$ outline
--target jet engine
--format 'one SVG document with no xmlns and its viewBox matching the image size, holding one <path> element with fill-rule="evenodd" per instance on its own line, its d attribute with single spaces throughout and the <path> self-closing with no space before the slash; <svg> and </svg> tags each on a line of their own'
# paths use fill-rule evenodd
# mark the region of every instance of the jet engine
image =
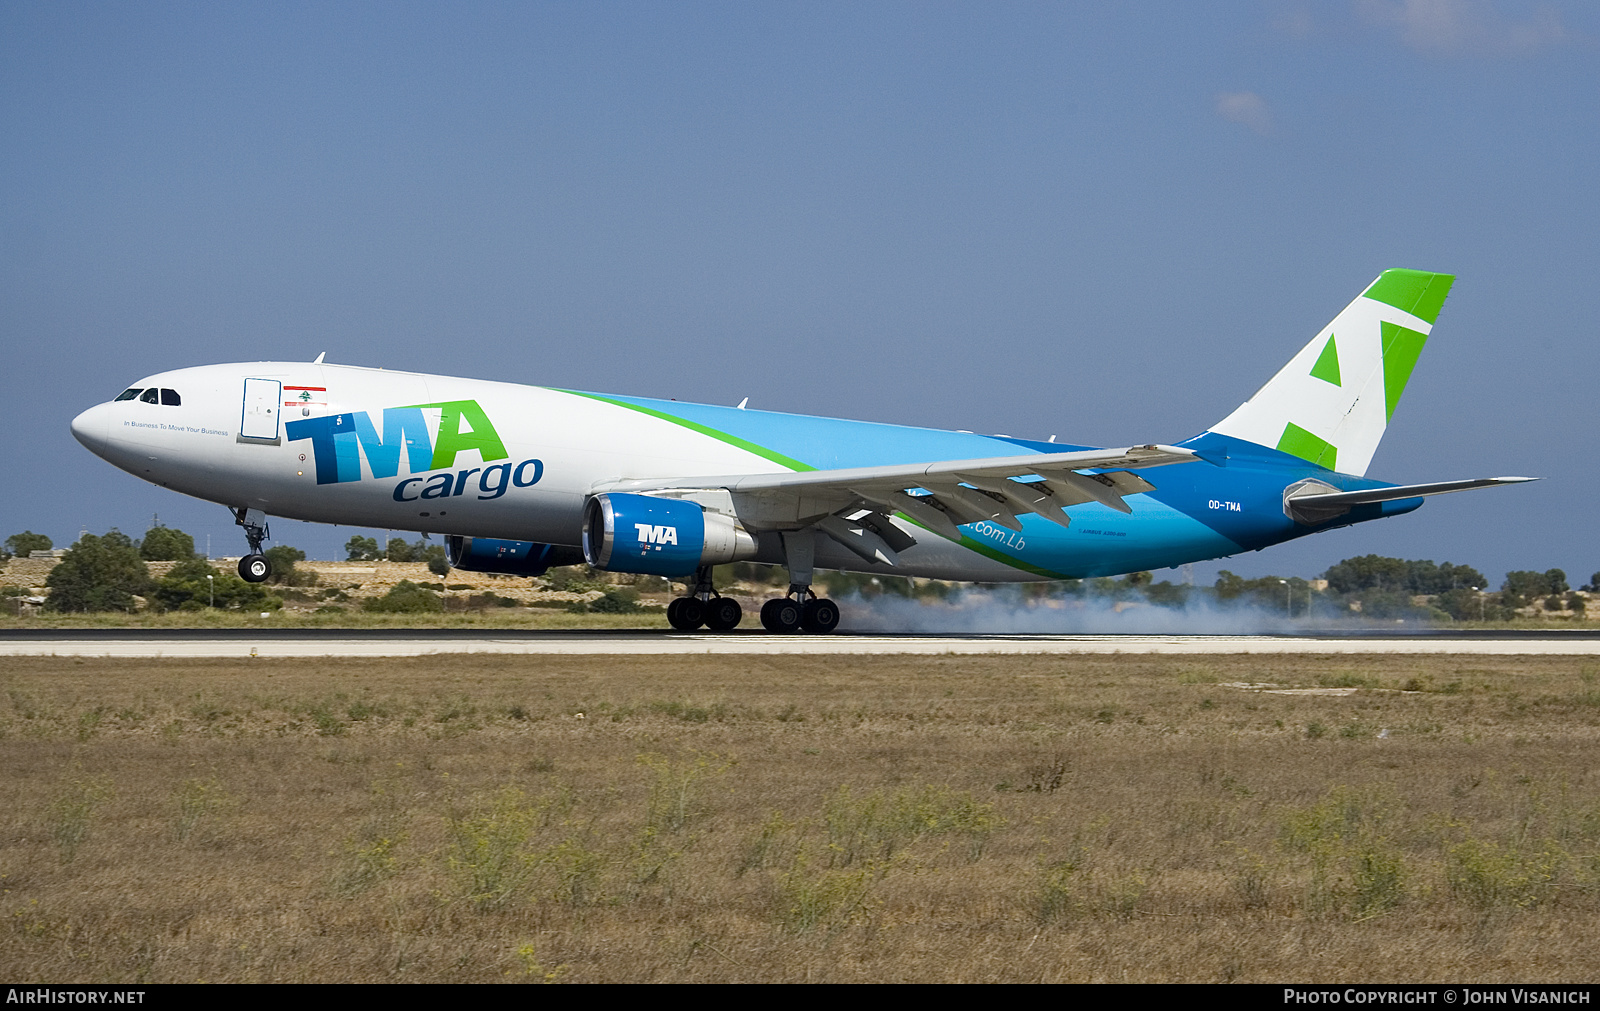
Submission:
<svg viewBox="0 0 1600 1011">
<path fill-rule="evenodd" d="M 584 560 L 578 548 L 529 542 L 451 535 L 446 538 L 447 559 L 452 567 L 466 571 L 495 573 L 529 577 L 540 576 L 550 567 L 576 564 Z"/>
<path fill-rule="evenodd" d="M 753 537 L 734 517 L 704 509 L 699 503 L 685 499 L 621 493 L 607 493 L 594 496 L 586 505 L 583 545 L 584 557 L 593 567 L 611 571 L 679 577 L 693 573 L 698 567 L 751 558 L 758 548 Z"/>
</svg>

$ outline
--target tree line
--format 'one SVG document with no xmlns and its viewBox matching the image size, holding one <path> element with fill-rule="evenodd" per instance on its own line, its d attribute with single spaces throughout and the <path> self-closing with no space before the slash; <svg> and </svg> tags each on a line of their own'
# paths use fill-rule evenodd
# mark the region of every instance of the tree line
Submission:
<svg viewBox="0 0 1600 1011">
<path fill-rule="evenodd" d="M 1587 600 L 1576 591 L 1600 592 L 1600 571 L 1593 574 L 1587 584 L 1572 589 L 1562 569 L 1509 571 L 1497 591 L 1490 588 L 1488 580 L 1473 566 L 1367 555 L 1342 560 L 1321 574 L 1325 587 L 1300 576 L 1245 578 L 1223 569 L 1209 588 L 1156 579 L 1151 572 L 1134 572 L 1118 578 L 1103 577 L 1020 584 L 977 584 L 986 591 L 1013 595 L 1022 600 L 1052 597 L 1073 597 L 1110 604 L 1136 602 L 1179 609 L 1204 599 L 1221 606 L 1246 605 L 1296 618 L 1311 616 L 1452 621 L 1503 621 L 1534 605 L 1544 612 L 1585 613 Z M 961 585 L 868 573 L 818 571 L 818 579 L 832 596 L 897 596 L 922 599 L 947 599 L 962 592 Z M 787 583 L 781 567 L 737 562 L 725 568 L 730 576 L 753 582 Z"/>
<path fill-rule="evenodd" d="M 1285 607 L 1291 613 L 1354 614 L 1377 619 L 1407 618 L 1463 621 L 1512 619 L 1519 611 L 1536 605 L 1543 612 L 1585 613 L 1588 601 L 1571 587 L 1563 569 L 1508 571 L 1497 592 L 1479 570 L 1466 565 L 1368 555 L 1343 560 L 1325 571 L 1326 591 L 1315 591 L 1307 580 L 1270 576 L 1248 581 L 1224 569 L 1214 587 L 1219 600 L 1248 599 L 1264 607 Z M 1600 571 L 1577 590 L 1600 593 Z M 1297 609 L 1294 600 L 1303 601 L 1304 609 Z"/>
<path fill-rule="evenodd" d="M 136 540 L 114 528 L 103 535 L 84 534 L 62 556 L 45 581 L 48 591 L 44 606 L 48 611 L 67 612 L 132 611 L 138 596 L 153 610 L 194 610 L 212 606 L 225 609 L 270 610 L 282 607 L 282 600 L 272 592 L 271 584 L 246 583 L 233 569 L 219 569 L 195 553 L 193 536 L 158 524 Z M 295 569 L 295 562 L 305 560 L 305 552 L 286 546 L 278 546 L 265 551 L 272 565 L 272 583 L 282 586 L 310 585 L 317 580 L 315 572 Z M 51 550 L 49 538 L 26 531 L 5 541 L 5 560 L 37 550 Z M 145 563 L 153 561 L 176 562 L 164 576 L 152 578 Z M 20 595 L 18 587 L 7 587 L 7 595 Z"/>
<path fill-rule="evenodd" d="M 1250 580 L 1223 569 L 1210 588 L 1156 580 L 1152 573 L 1025 584 L 995 584 L 987 588 L 1029 597 L 1070 596 L 1183 608 L 1201 594 L 1223 605 L 1247 603 L 1294 617 L 1353 615 L 1376 619 L 1507 620 L 1531 606 L 1545 612 L 1585 613 L 1587 602 L 1580 592 L 1600 593 L 1600 571 L 1575 589 L 1562 569 L 1510 571 L 1495 591 L 1480 571 L 1468 565 L 1367 555 L 1342 560 L 1322 573 L 1326 590 L 1301 577 L 1266 576 Z M 136 541 L 114 528 L 102 536 L 84 534 L 61 558 L 48 577 L 45 608 L 58 612 L 127 611 L 139 596 L 156 610 L 199 609 L 212 606 L 245 610 L 275 609 L 283 603 L 273 590 L 315 585 L 317 573 L 294 566 L 306 558 L 304 551 L 282 544 L 265 550 L 273 571 L 267 584 L 247 583 L 231 569 L 218 569 L 196 554 L 192 535 L 157 524 Z M 818 572 L 830 596 L 887 594 L 921 598 L 946 598 L 961 592 L 959 585 L 864 573 Z M 344 545 L 347 561 L 423 562 L 439 577 L 450 572 L 443 546 L 393 537 L 381 546 L 375 538 L 356 535 Z M 718 579 L 783 585 L 788 581 L 782 566 L 737 563 L 718 567 Z M 24 530 L 5 539 L 0 562 L 53 548 L 50 537 Z M 165 575 L 152 580 L 144 562 L 177 562 Z M 24 588 L 9 586 L 6 596 L 22 596 Z M 560 582 L 563 572 L 554 569 L 548 578 Z"/>
<path fill-rule="evenodd" d="M 317 573 L 295 565 L 307 558 L 304 551 L 284 544 L 263 551 L 272 568 L 267 584 L 246 583 L 232 568 L 218 568 L 196 553 L 194 538 L 183 531 L 157 524 L 136 540 L 114 528 L 103 535 L 84 534 L 62 556 L 47 578 L 44 609 L 64 613 L 132 610 L 139 597 L 154 611 L 193 610 L 211 607 L 248 611 L 280 609 L 282 588 L 314 586 L 318 581 Z M 349 561 L 425 562 L 437 576 L 450 571 L 444 548 L 421 539 L 413 543 L 393 537 L 382 550 L 374 538 L 355 536 L 345 545 Z M 25 530 L 6 539 L 0 553 L 0 563 L 54 548 L 50 537 Z M 145 562 L 176 562 L 164 576 L 151 578 Z M 6 597 L 25 596 L 25 587 L 6 586 Z"/>
</svg>

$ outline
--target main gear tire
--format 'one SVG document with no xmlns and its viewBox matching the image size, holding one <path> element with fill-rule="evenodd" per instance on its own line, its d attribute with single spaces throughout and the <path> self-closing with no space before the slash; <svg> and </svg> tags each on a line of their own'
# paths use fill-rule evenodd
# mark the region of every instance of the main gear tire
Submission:
<svg viewBox="0 0 1600 1011">
<path fill-rule="evenodd" d="M 718 597 L 705 604 L 705 625 L 713 631 L 730 631 L 739 625 L 743 616 L 742 608 L 736 600 L 728 597 Z"/>
<path fill-rule="evenodd" d="M 763 606 L 760 614 L 762 626 L 771 632 L 783 634 L 794 633 L 800 629 L 803 617 L 803 607 L 796 601 L 790 598 L 778 598 L 767 601 Z"/>
<path fill-rule="evenodd" d="M 689 632 L 700 628 L 705 622 L 705 608 L 699 600 L 691 597 L 679 597 L 669 603 L 667 610 L 667 618 L 671 626 L 678 631 Z"/>
<path fill-rule="evenodd" d="M 833 632 L 840 620 L 840 610 L 831 600 L 819 598 L 808 601 L 804 605 L 801 625 L 807 633 L 824 634 Z"/>
</svg>

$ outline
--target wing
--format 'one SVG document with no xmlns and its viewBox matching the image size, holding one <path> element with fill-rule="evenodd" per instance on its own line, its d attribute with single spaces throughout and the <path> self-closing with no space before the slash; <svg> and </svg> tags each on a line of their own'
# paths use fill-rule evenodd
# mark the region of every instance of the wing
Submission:
<svg viewBox="0 0 1600 1011">
<path fill-rule="evenodd" d="M 592 489 L 596 492 L 626 492 L 701 499 L 701 492 L 723 492 L 739 521 L 754 529 L 800 529 L 812 526 L 866 559 L 898 564 L 897 553 L 915 543 L 915 539 L 888 521 L 898 511 L 923 526 L 955 541 L 960 539 L 959 525 L 987 521 L 1020 531 L 1019 515 L 1034 513 L 1065 527 L 1071 522 L 1064 508 L 1094 500 L 1124 513 L 1132 511 L 1123 497 L 1155 489 L 1131 470 L 1199 460 L 1194 452 L 1161 444 L 1114 449 L 942 461 L 894 466 L 688 478 L 617 481 Z"/>
</svg>

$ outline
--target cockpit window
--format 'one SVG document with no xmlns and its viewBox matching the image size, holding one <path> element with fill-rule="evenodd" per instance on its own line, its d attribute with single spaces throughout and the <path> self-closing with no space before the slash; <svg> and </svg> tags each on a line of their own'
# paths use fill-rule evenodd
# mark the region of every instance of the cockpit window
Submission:
<svg viewBox="0 0 1600 1011">
<path fill-rule="evenodd" d="M 125 391 L 115 398 L 114 402 L 118 402 L 131 400 L 138 396 L 143 390 L 139 388 L 132 388 Z"/>
<path fill-rule="evenodd" d="M 164 388 L 160 390 L 160 401 L 162 405 L 169 406 L 181 406 L 181 399 L 179 395 L 175 390 Z"/>
<path fill-rule="evenodd" d="M 139 398 L 140 402 L 151 404 L 157 404 L 159 392 L 157 388 L 151 388 L 146 390 Z"/>
</svg>

